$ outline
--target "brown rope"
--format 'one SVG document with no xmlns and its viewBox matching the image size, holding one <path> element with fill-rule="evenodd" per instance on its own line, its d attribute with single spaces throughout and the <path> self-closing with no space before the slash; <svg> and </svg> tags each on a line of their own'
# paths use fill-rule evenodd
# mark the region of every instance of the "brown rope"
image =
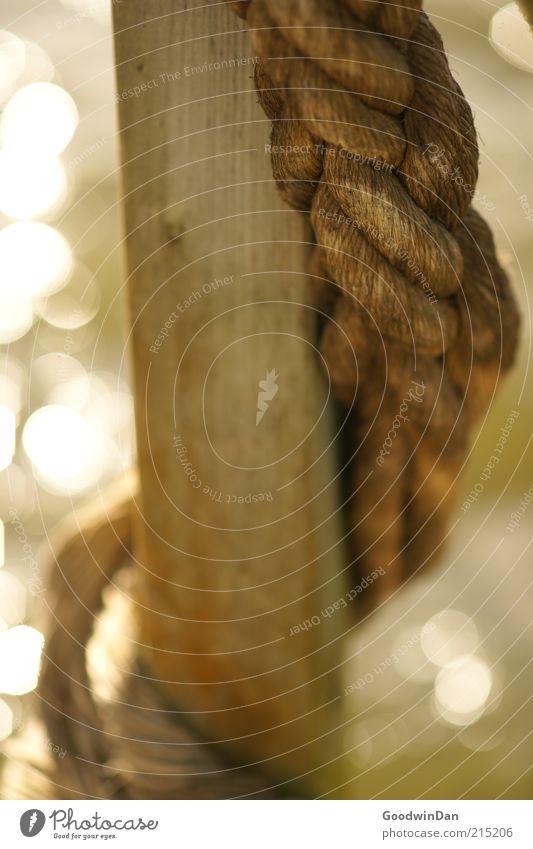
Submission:
<svg viewBox="0 0 533 849">
<path fill-rule="evenodd" d="M 131 604 L 134 560 L 131 554 L 131 491 L 112 492 L 68 527 L 54 542 L 55 555 L 48 570 L 46 598 L 49 610 L 43 628 L 47 636 L 37 694 L 36 713 L 43 722 L 44 738 L 35 739 L 32 727 L 7 747 L 8 760 L 2 778 L 3 798 L 56 799 L 86 798 L 177 799 L 270 798 L 283 795 L 284 787 L 270 788 L 268 780 L 251 769 L 232 764 L 188 727 L 186 714 L 167 704 L 160 689 L 135 661 L 136 636 L 132 632 Z M 108 628 L 104 627 L 107 606 Z"/>
<path fill-rule="evenodd" d="M 455 481 L 465 457 L 469 424 L 489 405 L 500 374 L 511 366 L 516 346 L 518 315 L 506 276 L 497 261 L 490 229 L 471 205 L 477 178 L 478 149 L 471 111 L 451 73 L 439 35 L 421 8 L 421 0 L 402 0 L 392 3 L 369 0 L 238 0 L 230 5 L 247 21 L 251 38 L 261 59 L 256 68 L 256 84 L 263 109 L 272 120 L 272 169 L 280 191 L 292 208 L 309 212 L 317 241 L 311 271 L 330 317 L 321 335 L 321 346 L 337 398 L 353 408 L 349 426 L 352 479 L 349 513 L 352 555 L 359 576 L 384 566 L 388 574 L 365 593 L 364 603 L 372 607 L 433 558 L 445 537 Z"/>
</svg>

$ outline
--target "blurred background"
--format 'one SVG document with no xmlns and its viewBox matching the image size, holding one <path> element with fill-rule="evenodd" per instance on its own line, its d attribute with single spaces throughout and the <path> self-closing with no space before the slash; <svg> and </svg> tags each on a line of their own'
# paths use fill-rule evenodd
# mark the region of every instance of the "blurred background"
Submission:
<svg viewBox="0 0 533 849">
<path fill-rule="evenodd" d="M 78 504 L 134 463 L 133 405 L 129 384 L 121 268 L 121 242 L 110 0 L 3 0 L 0 21 L 0 741 L 21 727 L 27 707 L 23 696 L 36 686 L 42 638 L 34 619 L 46 583 L 39 566 L 39 552 L 50 530 Z M 455 75 L 472 105 L 480 138 L 481 168 L 475 203 L 491 224 L 524 317 L 519 361 L 473 440 L 447 552 L 439 568 L 407 588 L 358 632 L 346 668 L 347 745 L 365 797 L 409 798 L 429 792 L 434 798 L 527 796 L 532 789 L 530 724 L 531 591 L 529 585 L 533 512 L 533 478 L 531 457 L 530 296 L 533 276 L 533 39 L 515 5 L 481 0 L 431 0 L 424 5 L 443 36 Z M 501 462 L 487 467 L 495 451 Z"/>
</svg>

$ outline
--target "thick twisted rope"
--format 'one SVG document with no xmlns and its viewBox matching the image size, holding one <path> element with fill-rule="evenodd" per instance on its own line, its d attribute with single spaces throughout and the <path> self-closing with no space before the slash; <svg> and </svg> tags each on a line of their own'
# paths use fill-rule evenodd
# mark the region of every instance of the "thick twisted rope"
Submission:
<svg viewBox="0 0 533 849">
<path fill-rule="evenodd" d="M 12 740 L 7 749 L 8 761 L 1 779 L 4 798 L 53 799 L 75 798 L 116 799 L 179 799 L 266 798 L 283 795 L 283 788 L 270 789 L 270 781 L 252 769 L 233 765 L 188 726 L 186 714 L 166 703 L 159 687 L 135 661 L 136 645 L 129 599 L 133 591 L 132 581 L 136 563 L 131 554 L 131 490 L 129 482 L 120 482 L 116 491 L 112 489 L 100 501 L 67 525 L 54 541 L 54 556 L 47 569 L 47 615 L 42 627 L 47 636 L 37 694 L 36 714 L 43 723 L 42 733 L 34 736 L 31 726 L 20 739 Z M 104 626 L 107 608 L 108 626 Z"/>
<path fill-rule="evenodd" d="M 421 9 L 421 0 L 246 0 L 230 4 L 246 21 L 260 60 L 256 68 L 256 84 L 263 109 L 272 120 L 272 170 L 280 191 L 292 208 L 309 212 L 316 239 L 311 273 L 330 318 L 322 331 L 320 342 L 337 398 L 353 409 L 350 419 L 349 450 L 353 494 L 350 501 L 351 552 L 360 577 L 381 566 L 387 575 L 365 592 L 365 604 L 373 606 L 431 560 L 445 538 L 455 480 L 465 458 L 468 426 L 490 403 L 498 378 L 512 363 L 516 346 L 518 314 L 504 273 L 497 261 L 490 229 L 471 205 L 477 179 L 478 151 L 471 110 L 452 76 L 439 34 Z"/>
</svg>

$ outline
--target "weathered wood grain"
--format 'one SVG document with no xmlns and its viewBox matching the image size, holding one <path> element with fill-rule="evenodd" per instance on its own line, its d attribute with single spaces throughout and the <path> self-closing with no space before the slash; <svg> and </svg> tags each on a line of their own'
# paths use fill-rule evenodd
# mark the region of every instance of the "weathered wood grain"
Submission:
<svg viewBox="0 0 533 849">
<path fill-rule="evenodd" d="M 314 345 L 317 319 L 311 279 L 305 277 L 310 235 L 307 219 L 284 206 L 272 181 L 268 151 L 269 124 L 258 105 L 252 79 L 254 59 L 249 39 L 226 4 L 159 1 L 149 4 L 122 2 L 114 7 L 126 253 L 141 492 L 136 511 L 138 571 L 137 615 L 141 633 L 140 657 L 145 669 L 197 729 L 243 763 L 257 763 L 279 781 L 294 780 L 310 794 L 331 790 L 338 778 L 337 705 L 343 610 L 324 616 L 320 612 L 344 595 L 337 461 L 327 376 Z M 259 382 L 266 379 L 271 401 L 257 424 Z M 312 627 L 296 627 L 312 618 Z"/>
</svg>

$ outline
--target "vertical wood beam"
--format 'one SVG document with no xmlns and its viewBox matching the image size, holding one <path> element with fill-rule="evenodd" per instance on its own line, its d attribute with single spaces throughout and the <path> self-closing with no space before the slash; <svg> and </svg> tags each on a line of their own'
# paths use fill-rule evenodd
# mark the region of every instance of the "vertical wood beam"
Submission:
<svg viewBox="0 0 533 849">
<path fill-rule="evenodd" d="M 269 124 L 256 101 L 253 79 L 254 58 L 249 38 L 224 2 L 197 3 L 160 0 L 148 4 L 130 1 L 114 4 L 115 35 L 127 273 L 141 492 L 136 508 L 138 573 L 137 611 L 141 660 L 146 671 L 201 734 L 244 763 L 259 764 L 278 781 L 294 781 L 307 793 L 327 792 L 336 784 L 337 727 L 343 610 L 321 614 L 345 594 L 342 573 L 346 562 L 341 543 L 335 435 L 327 378 L 315 346 L 317 317 L 312 280 L 305 275 L 310 247 L 309 221 L 283 205 L 272 180 L 268 151 Z M 261 396 L 268 400 L 261 417 L 256 415 Z"/>
</svg>

